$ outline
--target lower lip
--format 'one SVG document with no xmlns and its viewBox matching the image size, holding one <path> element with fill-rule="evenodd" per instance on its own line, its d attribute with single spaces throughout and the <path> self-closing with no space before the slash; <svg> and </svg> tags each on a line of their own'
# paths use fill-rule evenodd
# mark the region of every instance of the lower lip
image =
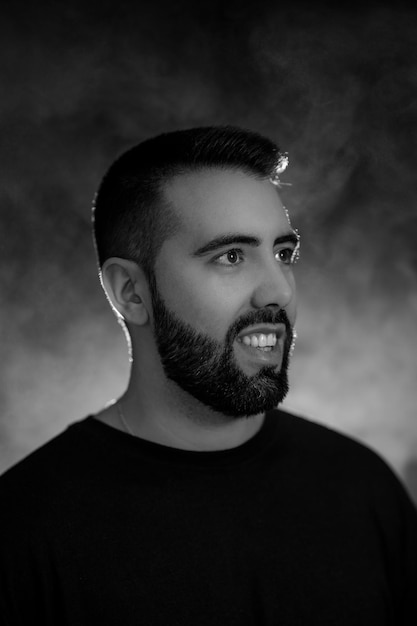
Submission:
<svg viewBox="0 0 417 626">
<path fill-rule="evenodd" d="M 272 366 L 276 368 L 280 366 L 282 361 L 282 350 L 279 342 L 269 351 L 264 351 L 261 349 L 249 346 L 240 341 L 236 341 L 239 355 L 243 356 L 247 362 L 251 364 L 265 366 Z"/>
</svg>

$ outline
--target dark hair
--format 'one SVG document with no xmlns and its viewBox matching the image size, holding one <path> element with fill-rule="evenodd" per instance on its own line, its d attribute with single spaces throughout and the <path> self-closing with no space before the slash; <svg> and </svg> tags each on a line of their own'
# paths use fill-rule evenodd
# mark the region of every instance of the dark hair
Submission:
<svg viewBox="0 0 417 626">
<path fill-rule="evenodd" d="M 279 149 L 272 141 L 256 133 L 231 126 L 203 127 L 166 133 L 142 142 L 121 155 L 113 164 L 103 178 L 94 201 L 93 212 L 93 231 L 99 267 L 112 255 L 136 261 L 151 277 L 156 256 L 164 240 L 180 226 L 179 218 L 163 194 L 163 184 L 176 175 L 208 168 L 236 169 L 260 178 L 270 178 L 279 157 Z"/>
</svg>

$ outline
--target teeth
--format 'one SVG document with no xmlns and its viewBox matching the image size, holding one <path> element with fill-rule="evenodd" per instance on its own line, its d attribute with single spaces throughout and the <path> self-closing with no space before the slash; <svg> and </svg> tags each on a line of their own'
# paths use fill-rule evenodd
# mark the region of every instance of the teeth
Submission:
<svg viewBox="0 0 417 626">
<path fill-rule="evenodd" d="M 277 341 L 276 335 L 274 334 L 269 334 L 267 340 L 267 345 L 271 346 L 275 346 Z"/>
<path fill-rule="evenodd" d="M 262 333 L 257 334 L 246 335 L 242 338 L 242 342 L 247 346 L 263 348 L 268 347 L 272 347 L 276 345 L 277 341 L 276 335 L 273 333 L 266 335 Z"/>
<path fill-rule="evenodd" d="M 262 334 L 261 334 L 258 339 L 258 343 L 259 347 L 266 347 L 267 343 L 267 336 Z"/>
</svg>

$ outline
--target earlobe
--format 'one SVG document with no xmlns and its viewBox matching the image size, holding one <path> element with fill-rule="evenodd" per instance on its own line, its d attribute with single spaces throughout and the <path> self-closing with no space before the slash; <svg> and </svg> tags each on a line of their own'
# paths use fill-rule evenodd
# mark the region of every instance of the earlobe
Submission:
<svg viewBox="0 0 417 626">
<path fill-rule="evenodd" d="M 138 325 L 143 325 L 149 320 L 149 314 L 146 299 L 147 290 L 146 287 L 146 280 L 143 272 L 139 266 L 133 261 L 117 257 L 111 257 L 104 262 L 101 272 L 100 277 L 103 288 L 110 303 L 116 314 L 121 317 L 127 322 Z"/>
</svg>

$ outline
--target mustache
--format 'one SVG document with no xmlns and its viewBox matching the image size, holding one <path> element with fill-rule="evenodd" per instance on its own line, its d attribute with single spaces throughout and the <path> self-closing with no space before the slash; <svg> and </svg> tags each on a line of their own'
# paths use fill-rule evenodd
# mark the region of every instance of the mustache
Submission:
<svg viewBox="0 0 417 626">
<path fill-rule="evenodd" d="M 292 335 L 292 327 L 287 315 L 285 309 L 279 309 L 278 311 L 270 309 L 264 309 L 257 311 L 250 311 L 242 316 L 232 325 L 228 331 L 225 343 L 230 345 L 239 334 L 246 328 L 253 325 L 262 324 L 273 324 L 271 325 L 283 324 L 285 327 L 287 335 Z"/>
</svg>

